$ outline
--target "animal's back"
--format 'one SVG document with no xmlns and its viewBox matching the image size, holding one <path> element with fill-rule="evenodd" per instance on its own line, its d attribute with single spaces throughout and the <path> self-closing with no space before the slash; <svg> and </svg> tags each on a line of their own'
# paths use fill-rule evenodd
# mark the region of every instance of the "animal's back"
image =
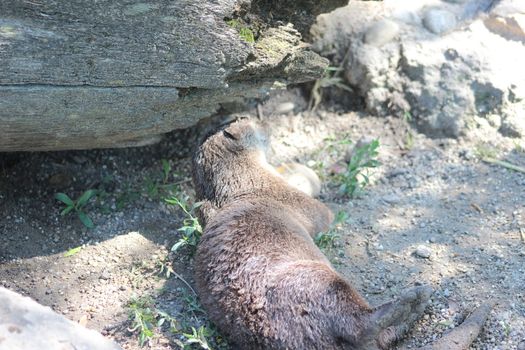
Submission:
<svg viewBox="0 0 525 350">
<path fill-rule="evenodd" d="M 274 200 L 253 198 L 240 201 L 225 207 L 208 223 L 198 248 L 196 261 L 197 283 L 203 305 L 211 311 L 210 318 L 223 330 L 229 332 L 230 338 L 239 341 L 243 349 L 261 348 L 268 349 L 336 349 L 333 335 L 326 323 L 332 322 L 332 316 L 343 310 L 327 309 L 332 303 L 326 304 L 326 298 L 335 285 L 346 285 L 341 277 L 334 271 L 325 257 L 314 244 L 306 229 L 295 217 L 293 210 Z M 357 300 L 366 308 L 366 303 L 355 292 Z M 353 294 L 353 290 L 343 288 L 345 293 Z M 359 311 L 356 303 L 356 308 L 345 312 Z"/>
</svg>

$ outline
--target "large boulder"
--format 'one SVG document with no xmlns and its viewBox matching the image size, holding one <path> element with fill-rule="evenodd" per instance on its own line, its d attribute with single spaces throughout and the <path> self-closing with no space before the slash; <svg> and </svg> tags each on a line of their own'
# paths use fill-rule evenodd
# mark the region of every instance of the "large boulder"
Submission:
<svg viewBox="0 0 525 350">
<path fill-rule="evenodd" d="M 377 115 L 398 115 L 413 118 L 420 130 L 432 136 L 443 136 L 456 137 L 464 134 L 476 118 L 490 118 L 497 114 L 502 122 L 497 125 L 503 133 L 517 137 L 525 136 L 522 125 L 525 114 L 525 41 L 524 28 L 525 2 L 518 0 L 450 0 L 446 1 L 432 0 L 413 1 L 386 0 L 382 2 L 369 1 L 365 2 L 351 1 L 348 6 L 320 16 L 312 29 L 315 50 L 325 55 L 334 56 L 336 61 L 343 62 L 346 79 L 364 99 L 368 110 Z"/>
<path fill-rule="evenodd" d="M 34 350 L 38 349 L 47 350 L 118 350 L 122 348 L 95 331 L 87 329 L 54 312 L 49 308 L 41 305 L 29 298 L 0 287 L 0 350 Z"/>
</svg>

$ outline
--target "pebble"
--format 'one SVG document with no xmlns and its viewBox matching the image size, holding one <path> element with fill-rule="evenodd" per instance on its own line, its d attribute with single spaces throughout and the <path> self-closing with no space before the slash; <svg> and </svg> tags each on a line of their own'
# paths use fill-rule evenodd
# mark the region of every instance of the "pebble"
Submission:
<svg viewBox="0 0 525 350">
<path fill-rule="evenodd" d="M 396 37 L 399 32 L 399 25 L 393 21 L 386 19 L 377 22 L 370 27 L 366 32 L 364 36 L 364 43 L 375 46 L 381 46 L 391 41 Z"/>
<path fill-rule="evenodd" d="M 283 102 L 285 103 L 280 103 L 277 107 L 275 111 L 275 113 L 280 114 L 287 114 L 291 112 L 295 109 L 295 104 L 292 102 Z"/>
<path fill-rule="evenodd" d="M 111 278 L 109 277 L 111 277 L 109 272 L 106 270 L 104 270 L 100 276 L 100 279 L 107 280 Z"/>
<path fill-rule="evenodd" d="M 397 195 L 392 193 L 393 194 L 389 194 L 382 197 L 382 200 L 388 204 L 397 204 L 401 202 L 401 198 Z"/>
<path fill-rule="evenodd" d="M 454 14 L 446 10 L 440 9 L 429 9 L 425 14 L 423 20 L 423 25 L 431 32 L 435 34 L 441 34 L 446 32 L 455 28 L 457 24 L 457 20 Z"/>
<path fill-rule="evenodd" d="M 423 245 L 419 245 L 416 249 L 415 254 L 419 257 L 427 259 L 431 256 L 432 250 L 428 247 Z"/>
</svg>

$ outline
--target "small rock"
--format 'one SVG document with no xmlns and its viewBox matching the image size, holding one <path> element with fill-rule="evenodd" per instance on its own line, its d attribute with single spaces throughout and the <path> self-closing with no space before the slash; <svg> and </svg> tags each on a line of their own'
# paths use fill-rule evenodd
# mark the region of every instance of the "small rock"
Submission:
<svg viewBox="0 0 525 350">
<path fill-rule="evenodd" d="M 76 163 L 81 164 L 82 164 L 88 161 L 88 158 L 87 158 L 83 156 L 73 156 L 73 159 Z"/>
<path fill-rule="evenodd" d="M 428 247 L 423 245 L 419 245 L 416 249 L 415 254 L 419 257 L 427 259 L 431 256 L 432 250 Z"/>
<path fill-rule="evenodd" d="M 517 350 L 525 350 L 525 341 L 523 341 L 519 343 L 517 347 Z"/>
<path fill-rule="evenodd" d="M 397 169 L 393 169 L 384 175 L 390 179 L 398 176 L 407 174 L 408 173 L 408 169 L 404 168 L 395 168 Z"/>
<path fill-rule="evenodd" d="M 58 173 L 49 177 L 48 180 L 49 185 L 56 188 L 65 188 L 69 186 L 72 182 L 72 178 L 68 174 L 62 173 Z"/>
<path fill-rule="evenodd" d="M 283 102 L 285 103 L 281 103 L 276 107 L 275 112 L 277 114 L 287 114 L 291 112 L 295 109 L 295 104 L 292 102 Z"/>
<path fill-rule="evenodd" d="M 446 10 L 440 9 L 429 9 L 425 14 L 423 20 L 423 25 L 431 32 L 435 34 L 441 34 L 451 30 L 455 28 L 457 24 L 456 18 L 454 14 Z"/>
<path fill-rule="evenodd" d="M 104 270 L 100 276 L 99 278 L 105 280 L 106 280 L 110 279 L 111 275 L 110 274 L 107 270 Z"/>
<path fill-rule="evenodd" d="M 495 128 L 499 128 L 501 125 L 501 118 L 499 115 L 495 114 L 490 114 L 485 117 L 487 120 L 490 126 L 494 127 Z"/>
<path fill-rule="evenodd" d="M 391 41 L 399 32 L 399 25 L 391 20 L 384 19 L 377 22 L 370 27 L 366 32 L 364 36 L 364 43 L 375 46 L 381 46 Z"/>
<path fill-rule="evenodd" d="M 393 193 L 391 194 L 389 194 L 382 197 L 382 200 L 388 204 L 397 204 L 401 202 L 401 198 L 397 195 Z"/>
<path fill-rule="evenodd" d="M 525 118 L 522 116 L 525 111 L 525 103 L 517 103 L 512 105 L 505 108 L 504 112 L 506 115 L 502 122 L 499 130 L 502 135 L 510 137 L 516 137 L 518 138 L 525 137 Z"/>
<path fill-rule="evenodd" d="M 459 156 L 465 159 L 466 160 L 472 160 L 476 157 L 473 151 L 469 149 L 464 149 L 459 152 Z"/>
</svg>

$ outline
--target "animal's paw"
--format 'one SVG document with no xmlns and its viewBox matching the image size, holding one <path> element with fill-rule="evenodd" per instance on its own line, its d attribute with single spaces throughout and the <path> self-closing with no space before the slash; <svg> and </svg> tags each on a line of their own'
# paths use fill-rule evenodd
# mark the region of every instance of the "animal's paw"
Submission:
<svg viewBox="0 0 525 350">
<path fill-rule="evenodd" d="M 428 286 L 422 286 L 410 289 L 406 291 L 397 299 L 375 308 L 370 315 L 368 324 L 361 336 L 358 349 L 389 349 L 392 344 L 402 338 L 414 323 L 420 318 L 426 307 L 432 293 L 432 289 Z"/>
</svg>

